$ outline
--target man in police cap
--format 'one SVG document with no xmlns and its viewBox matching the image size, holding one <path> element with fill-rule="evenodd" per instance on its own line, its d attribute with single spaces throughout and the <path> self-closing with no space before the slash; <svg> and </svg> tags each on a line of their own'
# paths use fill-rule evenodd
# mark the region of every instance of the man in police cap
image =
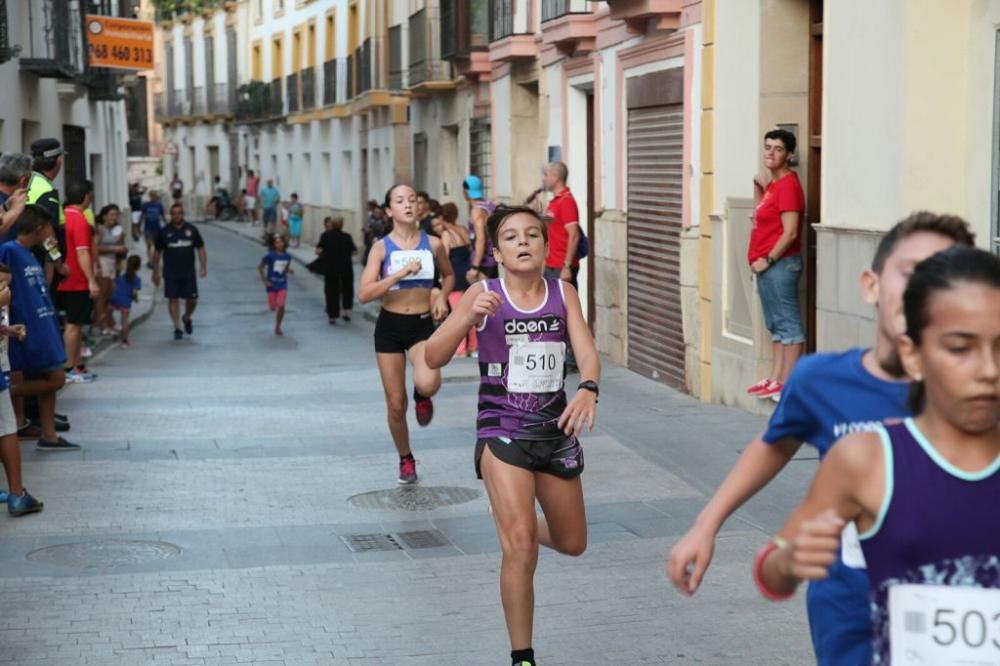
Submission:
<svg viewBox="0 0 1000 666">
<path fill-rule="evenodd" d="M 54 187 L 53 182 L 62 169 L 64 152 L 60 142 L 52 137 L 34 141 L 30 148 L 33 161 L 33 174 L 29 183 L 27 203 L 38 205 L 50 215 L 53 226 L 59 228 L 62 215 L 62 209 L 60 203 L 58 190 Z"/>
</svg>

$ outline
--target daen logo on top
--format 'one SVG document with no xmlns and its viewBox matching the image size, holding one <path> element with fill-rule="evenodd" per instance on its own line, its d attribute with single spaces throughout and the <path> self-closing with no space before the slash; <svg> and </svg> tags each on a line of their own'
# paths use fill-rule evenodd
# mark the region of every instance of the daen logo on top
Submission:
<svg viewBox="0 0 1000 666">
<path fill-rule="evenodd" d="M 562 331 L 562 323 L 559 317 L 552 315 L 544 315 L 546 316 L 535 318 L 527 318 L 511 319 L 505 320 L 504 328 L 506 335 L 547 333 L 557 333 Z"/>
</svg>

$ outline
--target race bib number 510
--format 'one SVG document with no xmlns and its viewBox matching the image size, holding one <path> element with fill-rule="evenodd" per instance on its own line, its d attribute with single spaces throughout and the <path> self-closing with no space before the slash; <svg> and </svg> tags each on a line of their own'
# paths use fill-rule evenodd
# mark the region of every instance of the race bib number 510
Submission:
<svg viewBox="0 0 1000 666">
<path fill-rule="evenodd" d="M 893 666 L 995 666 L 1000 664 L 1000 589 L 902 584 L 889 589 L 889 601 L 890 640 Z"/>
<path fill-rule="evenodd" d="M 562 389 L 565 357 L 565 344 L 561 342 L 526 342 L 513 344 L 510 348 L 509 357 L 509 369 L 507 387 L 511 393 L 552 393 Z"/>
</svg>

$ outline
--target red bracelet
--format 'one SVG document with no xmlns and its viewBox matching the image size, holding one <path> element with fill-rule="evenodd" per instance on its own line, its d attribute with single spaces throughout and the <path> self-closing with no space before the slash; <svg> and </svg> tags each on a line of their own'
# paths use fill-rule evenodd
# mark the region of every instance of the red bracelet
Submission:
<svg viewBox="0 0 1000 666">
<path fill-rule="evenodd" d="M 753 570 L 753 579 L 755 584 L 762 595 L 769 600 L 776 602 L 786 600 L 794 596 L 794 592 L 782 593 L 775 593 L 766 586 L 761 575 L 763 564 L 767 557 L 773 552 L 779 549 L 778 544 L 774 541 L 770 541 L 759 551 L 755 559 Z"/>
</svg>

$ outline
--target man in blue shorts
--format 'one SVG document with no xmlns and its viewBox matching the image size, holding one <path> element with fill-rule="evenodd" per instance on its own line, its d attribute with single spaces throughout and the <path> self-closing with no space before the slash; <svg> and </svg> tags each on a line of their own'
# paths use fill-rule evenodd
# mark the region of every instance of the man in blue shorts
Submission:
<svg viewBox="0 0 1000 666">
<path fill-rule="evenodd" d="M 162 229 L 156 241 L 152 259 L 153 267 L 153 283 L 158 287 L 160 283 L 160 258 L 163 257 L 163 272 L 165 295 L 169 302 L 169 312 L 174 325 L 174 340 L 181 340 L 185 332 L 190 336 L 193 332 L 192 316 L 197 305 L 198 293 L 197 277 L 207 277 L 207 254 L 201 234 L 196 227 L 184 220 L 184 209 L 180 203 L 175 203 L 170 208 L 171 223 Z M 181 298 L 186 301 L 185 312 L 181 318 L 179 302 Z M 200 271 L 196 274 L 195 257 L 196 253 L 200 264 Z"/>
<path fill-rule="evenodd" d="M 261 189 L 259 194 L 262 210 L 262 218 L 266 236 L 274 233 L 278 220 L 278 206 L 281 200 L 281 195 L 279 190 L 275 187 L 272 179 L 268 179 L 265 187 Z"/>
<path fill-rule="evenodd" d="M 41 452 L 79 450 L 78 446 L 57 435 L 55 417 L 56 393 L 65 383 L 65 370 L 66 354 L 56 312 L 47 287 L 44 269 L 31 251 L 53 234 L 50 215 L 42 207 L 33 204 L 26 207 L 17 220 L 17 239 L 0 245 L 0 261 L 9 267 L 11 276 L 10 324 L 24 326 L 26 333 L 24 340 L 12 338 L 9 344 L 9 359 L 12 372 L 11 389 L 19 429 L 24 429 L 24 397 L 37 397 L 40 425 L 40 435 L 36 447 Z"/>
<path fill-rule="evenodd" d="M 695 594 L 712 559 L 715 536 L 727 518 L 775 477 L 805 442 L 815 447 L 822 458 L 838 439 L 851 432 L 874 429 L 885 420 L 910 416 L 907 398 L 910 388 L 895 347 L 895 340 L 903 331 L 902 297 L 910 273 L 918 262 L 955 244 L 973 245 L 973 236 L 962 219 L 918 211 L 893 227 L 881 240 L 870 268 L 863 273 L 861 282 L 865 301 L 877 308 L 877 336 L 874 348 L 811 355 L 800 360 L 791 374 L 766 431 L 750 443 L 686 535 L 671 549 L 667 567 L 668 577 L 682 594 Z M 813 645 L 819 666 L 870 664 L 871 656 L 868 582 L 856 530 L 848 529 L 843 533 L 841 558 L 831 567 L 828 579 L 810 584 L 806 602 Z"/>
</svg>

